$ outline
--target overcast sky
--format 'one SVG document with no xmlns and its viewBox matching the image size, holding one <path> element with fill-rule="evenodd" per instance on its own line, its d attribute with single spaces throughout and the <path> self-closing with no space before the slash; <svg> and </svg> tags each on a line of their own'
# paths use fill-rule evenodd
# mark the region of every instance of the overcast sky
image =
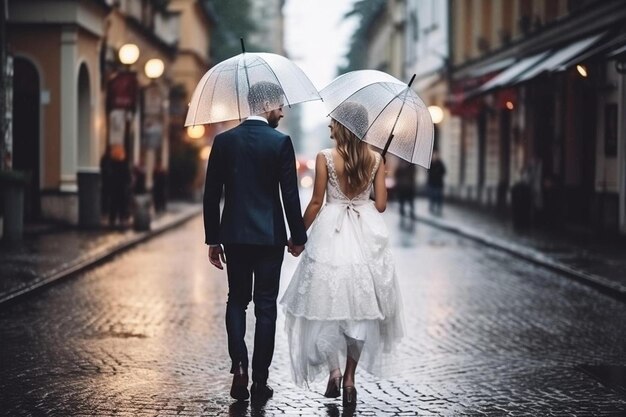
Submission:
<svg viewBox="0 0 626 417">
<path fill-rule="evenodd" d="M 285 26 L 285 44 L 287 52 L 290 58 L 299 65 L 312 81 L 316 88 L 321 89 L 336 77 L 337 67 L 345 62 L 344 57 L 348 47 L 349 40 L 355 28 L 355 19 L 344 20 L 342 16 L 350 10 L 354 0 L 287 0 L 284 8 Z M 321 123 L 327 123 L 324 116 L 328 113 L 320 102 L 299 104 L 303 107 L 303 128 L 308 130 Z"/>
</svg>

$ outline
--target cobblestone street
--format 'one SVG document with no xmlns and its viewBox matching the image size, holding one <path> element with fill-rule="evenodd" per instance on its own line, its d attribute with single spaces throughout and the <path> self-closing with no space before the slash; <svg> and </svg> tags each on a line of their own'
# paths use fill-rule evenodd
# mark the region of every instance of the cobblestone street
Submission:
<svg viewBox="0 0 626 417">
<path fill-rule="evenodd" d="M 287 341 L 283 329 L 284 316 L 279 315 L 276 349 L 269 382 L 276 394 L 263 408 L 235 402 L 227 395 L 231 380 L 223 316 L 227 289 L 225 273 L 210 267 L 203 242 L 202 218 L 197 219 L 139 246 L 94 269 L 3 307 L 0 313 L 0 409 L 3 415 L 91 415 L 330 416 L 353 415 L 342 410 L 341 401 L 323 398 L 324 380 L 305 390 L 291 383 Z M 407 335 L 397 356 L 399 370 L 387 379 L 377 379 L 363 373 L 356 373 L 360 399 L 354 414 L 366 416 L 443 415 L 626 416 L 626 391 L 605 385 L 582 371 L 582 365 L 626 366 L 626 305 L 583 285 L 493 249 L 419 223 L 401 225 L 392 205 L 385 216 L 393 239 L 393 250 L 403 295 Z M 284 291 L 298 260 L 286 255 L 281 286 Z M 253 309 L 249 308 L 251 330 Z M 251 347 L 253 333 L 247 335 Z"/>
</svg>

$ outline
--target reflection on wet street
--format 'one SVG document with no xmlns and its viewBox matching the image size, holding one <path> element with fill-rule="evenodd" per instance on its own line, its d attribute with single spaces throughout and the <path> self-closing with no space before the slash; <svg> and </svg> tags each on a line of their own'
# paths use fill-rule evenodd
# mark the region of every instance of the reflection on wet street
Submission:
<svg viewBox="0 0 626 417">
<path fill-rule="evenodd" d="M 412 247 L 416 245 L 417 240 L 416 231 L 417 225 L 416 221 L 407 217 L 400 217 L 400 220 L 398 224 L 397 232 L 399 239 L 399 245 L 402 247 Z"/>
<path fill-rule="evenodd" d="M 340 401 L 323 398 L 324 379 L 307 389 L 296 387 L 291 380 L 283 314 L 279 315 L 275 356 L 269 382 L 276 394 L 265 404 L 232 401 L 228 394 L 231 379 L 224 324 L 224 308 L 227 290 L 225 273 L 210 268 L 206 258 L 201 217 L 86 272 L 0 310 L 0 408 L 5 415 L 187 415 L 242 416 L 307 415 L 333 416 L 362 415 L 572 415 L 617 416 L 626 410 L 626 394 L 591 371 L 602 365 L 622 370 L 626 363 L 626 306 L 563 277 L 462 238 L 398 216 L 392 204 L 385 215 L 390 231 L 404 301 L 406 336 L 397 355 L 397 370 L 384 380 L 357 372 L 359 402 L 355 411 L 344 410 Z M 284 265 L 281 287 L 284 291 L 298 261 L 288 255 Z M 249 308 L 248 340 L 252 345 L 253 308 Z"/>
</svg>

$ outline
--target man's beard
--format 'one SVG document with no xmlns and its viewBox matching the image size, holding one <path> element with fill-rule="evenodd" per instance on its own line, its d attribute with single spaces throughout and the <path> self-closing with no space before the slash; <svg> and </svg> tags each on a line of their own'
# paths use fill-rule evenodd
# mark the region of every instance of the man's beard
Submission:
<svg viewBox="0 0 626 417">
<path fill-rule="evenodd" d="M 279 124 L 280 118 L 278 117 L 274 117 L 270 116 L 268 119 L 268 123 L 270 127 L 275 128 L 277 128 Z"/>
</svg>

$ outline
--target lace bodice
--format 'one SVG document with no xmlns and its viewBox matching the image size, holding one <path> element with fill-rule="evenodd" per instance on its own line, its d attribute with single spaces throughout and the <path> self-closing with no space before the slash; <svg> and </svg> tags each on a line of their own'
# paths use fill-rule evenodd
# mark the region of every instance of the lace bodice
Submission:
<svg viewBox="0 0 626 417">
<path fill-rule="evenodd" d="M 321 152 L 325 156 L 328 173 L 328 179 L 326 191 L 326 198 L 329 203 L 340 202 L 368 201 L 372 190 L 373 181 L 381 160 L 381 156 L 379 154 L 375 154 L 375 162 L 372 170 L 370 174 L 370 178 L 368 186 L 363 191 L 353 198 L 350 198 L 341 190 L 337 176 L 331 149 L 326 149 Z"/>
</svg>

